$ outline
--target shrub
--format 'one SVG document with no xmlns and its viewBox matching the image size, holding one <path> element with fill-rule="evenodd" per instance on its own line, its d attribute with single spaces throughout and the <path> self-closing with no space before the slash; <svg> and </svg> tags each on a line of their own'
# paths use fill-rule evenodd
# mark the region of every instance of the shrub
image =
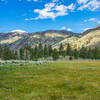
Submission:
<svg viewBox="0 0 100 100">
<path fill-rule="evenodd" d="M 70 55 L 69 60 L 73 60 L 73 57 L 71 56 Z"/>
</svg>

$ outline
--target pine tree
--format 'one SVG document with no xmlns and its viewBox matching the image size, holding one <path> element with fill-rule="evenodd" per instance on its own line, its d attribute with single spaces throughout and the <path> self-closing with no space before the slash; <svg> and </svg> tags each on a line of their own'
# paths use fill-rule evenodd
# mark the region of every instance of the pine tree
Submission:
<svg viewBox="0 0 100 100">
<path fill-rule="evenodd" d="M 18 51 L 15 51 L 14 56 L 15 54 L 15 59 L 18 60 L 19 59 L 18 55 Z"/>
<path fill-rule="evenodd" d="M 83 46 L 80 50 L 79 56 L 82 58 L 84 58 L 84 59 L 88 57 L 88 50 L 84 47 Z"/>
<path fill-rule="evenodd" d="M 29 51 L 28 49 L 24 49 L 24 60 L 30 60 L 30 56 Z"/>
<path fill-rule="evenodd" d="M 2 47 L 0 43 L 0 59 L 2 56 Z"/>
<path fill-rule="evenodd" d="M 32 47 L 30 50 L 30 60 L 33 60 L 33 55 L 34 49 Z"/>
<path fill-rule="evenodd" d="M 69 43 L 67 45 L 66 54 L 70 56 L 72 56 L 72 49 Z"/>
<path fill-rule="evenodd" d="M 2 57 L 4 60 L 8 60 L 12 59 L 12 53 L 9 48 L 9 46 L 8 48 L 5 44 L 3 51 Z"/>
<path fill-rule="evenodd" d="M 51 45 L 48 46 L 49 56 L 53 56 L 52 55 L 53 50 Z"/>
<path fill-rule="evenodd" d="M 69 60 L 73 60 L 73 57 L 71 56 L 70 55 Z"/>
<path fill-rule="evenodd" d="M 43 47 L 41 41 L 38 47 L 39 54 L 39 58 L 42 58 L 43 56 L 43 52 L 44 54 L 43 49 Z"/>
<path fill-rule="evenodd" d="M 32 59 L 33 61 L 37 61 L 39 57 L 39 50 L 37 46 L 35 46 L 32 52 Z"/>
<path fill-rule="evenodd" d="M 21 53 L 19 53 L 20 57 L 20 60 L 24 60 L 24 48 L 21 48 L 19 52 Z"/>
<path fill-rule="evenodd" d="M 94 52 L 94 57 L 95 59 L 99 59 L 99 49 L 95 47 Z"/>
<path fill-rule="evenodd" d="M 88 53 L 88 54 L 87 58 L 90 59 L 94 59 L 94 50 L 93 50 L 89 48 Z"/>
<path fill-rule="evenodd" d="M 73 53 L 74 58 L 77 59 L 78 59 L 79 55 L 79 53 L 77 49 L 75 49 Z"/>
<path fill-rule="evenodd" d="M 44 56 L 46 59 L 49 55 L 48 46 L 46 44 L 44 47 Z"/>
<path fill-rule="evenodd" d="M 17 56 L 15 52 L 11 51 L 10 52 L 10 60 L 16 60 L 17 58 Z"/>
<path fill-rule="evenodd" d="M 53 60 L 57 60 L 59 57 L 59 53 L 56 48 L 55 50 L 54 48 L 53 52 L 53 56 L 52 54 Z"/>
<path fill-rule="evenodd" d="M 64 53 L 64 48 L 61 42 L 59 49 L 59 53 L 62 57 Z"/>
<path fill-rule="evenodd" d="M 24 60 L 30 60 L 30 54 L 31 48 L 27 43 L 24 47 Z"/>
</svg>

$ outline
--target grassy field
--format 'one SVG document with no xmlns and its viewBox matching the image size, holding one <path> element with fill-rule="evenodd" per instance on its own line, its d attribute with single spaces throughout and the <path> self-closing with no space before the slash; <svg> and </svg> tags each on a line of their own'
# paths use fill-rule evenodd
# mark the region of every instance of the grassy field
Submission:
<svg viewBox="0 0 100 100">
<path fill-rule="evenodd" d="M 30 64 L 20 65 L 22 66 L 16 65 L 6 64 L 0 65 L 0 100 L 100 100 L 100 62 L 55 62 L 51 63 L 44 63 L 40 65 Z"/>
</svg>

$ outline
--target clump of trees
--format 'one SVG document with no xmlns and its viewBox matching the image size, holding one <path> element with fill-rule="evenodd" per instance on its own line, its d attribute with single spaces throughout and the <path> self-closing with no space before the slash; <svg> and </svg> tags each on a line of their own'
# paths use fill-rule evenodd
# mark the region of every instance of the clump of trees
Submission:
<svg viewBox="0 0 100 100">
<path fill-rule="evenodd" d="M 10 50 L 9 47 L 6 46 L 6 45 L 2 48 L 1 44 L 0 46 L 0 58 L 4 60 L 6 60 L 17 59 L 17 53 Z"/>
<path fill-rule="evenodd" d="M 65 56 L 69 56 L 69 60 L 81 58 L 86 59 L 100 59 L 100 49 L 98 48 L 90 49 L 83 47 L 80 49 L 72 49 L 69 43 L 67 45 L 66 50 L 62 44 L 61 43 L 59 49 L 53 49 L 51 45 L 44 45 L 43 47 L 42 43 L 39 43 L 39 45 L 36 45 L 33 49 L 31 46 L 27 45 L 23 46 L 25 47 L 20 49 L 21 50 L 15 51 L 11 51 L 10 48 L 5 45 L 3 48 L 0 44 L 0 59 L 7 60 L 31 60 L 35 61 L 39 59 L 40 58 L 46 58 L 51 57 L 54 59 L 52 60 L 57 60 L 60 56 L 65 57 Z"/>
</svg>

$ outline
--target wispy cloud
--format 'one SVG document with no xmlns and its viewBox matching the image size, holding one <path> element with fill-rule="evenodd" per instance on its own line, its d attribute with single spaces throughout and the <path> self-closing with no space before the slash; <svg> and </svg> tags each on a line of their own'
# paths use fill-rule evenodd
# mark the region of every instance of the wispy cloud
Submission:
<svg viewBox="0 0 100 100">
<path fill-rule="evenodd" d="M 72 31 L 72 29 L 70 28 L 68 28 L 67 31 Z"/>
<path fill-rule="evenodd" d="M 64 26 L 60 28 L 63 30 L 66 30 L 66 27 Z"/>
<path fill-rule="evenodd" d="M 54 20 L 56 18 L 60 16 L 64 16 L 69 15 L 70 12 L 80 10 L 80 11 L 86 9 L 91 10 L 89 11 L 94 11 L 100 8 L 100 0 L 76 0 L 76 3 L 75 4 L 73 3 L 66 6 L 67 5 L 60 3 L 62 4 L 57 4 L 57 2 L 61 1 L 59 0 L 53 0 L 49 3 L 47 3 L 45 4 L 43 9 L 34 9 L 34 13 L 36 13 L 39 15 L 37 17 L 33 18 L 27 18 L 24 20 L 31 20 L 46 19 L 50 19 Z M 34 1 L 35 2 L 42 1 L 44 0 L 25 0 L 29 2 Z M 62 2 L 64 1 L 66 0 L 62 0 Z M 91 21 L 93 21 L 92 19 Z M 87 23 L 87 20 L 86 21 Z"/>
<path fill-rule="evenodd" d="M 80 4 L 84 4 L 88 2 L 90 0 L 78 0 L 76 1 Z"/>
<path fill-rule="evenodd" d="M 84 31 L 86 31 L 92 28 L 85 28 Z"/>
<path fill-rule="evenodd" d="M 100 24 L 100 21 L 98 21 L 98 24 Z"/>
<path fill-rule="evenodd" d="M 99 20 L 96 18 L 90 18 L 86 20 L 83 21 L 86 22 L 95 22 L 100 24 L 100 20 Z"/>
<path fill-rule="evenodd" d="M 72 31 L 72 29 L 70 28 L 66 28 L 68 27 L 64 26 L 60 28 L 63 30 Z"/>
<path fill-rule="evenodd" d="M 92 11 L 96 10 L 96 9 L 100 8 L 100 1 L 98 0 L 77 0 L 78 4 L 79 2 L 80 8 L 79 6 L 78 10 L 82 10 L 87 8 Z"/>
<path fill-rule="evenodd" d="M 71 4 L 67 6 L 63 5 L 57 5 L 54 3 L 48 3 L 44 5 L 46 6 L 42 9 L 36 9 L 35 8 L 34 13 L 38 13 L 38 16 L 34 18 L 28 19 L 30 20 L 34 19 L 32 20 L 43 19 L 48 19 L 49 18 L 54 20 L 56 17 L 60 16 L 64 16 L 69 14 L 68 11 L 71 10 L 71 11 L 75 9 L 75 8 L 74 4 Z"/>
</svg>

